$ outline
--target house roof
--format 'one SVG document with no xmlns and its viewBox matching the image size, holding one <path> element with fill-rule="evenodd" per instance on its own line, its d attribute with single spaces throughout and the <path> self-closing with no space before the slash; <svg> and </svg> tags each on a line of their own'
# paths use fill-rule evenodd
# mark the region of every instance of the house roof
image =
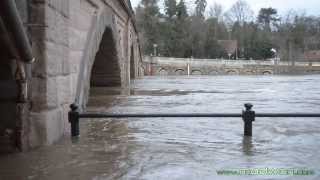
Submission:
<svg viewBox="0 0 320 180">
<path fill-rule="evenodd" d="M 306 60 L 313 61 L 317 61 L 315 60 L 319 61 L 320 59 L 320 50 L 308 50 L 310 51 L 305 51 L 304 53 L 304 57 Z"/>
<path fill-rule="evenodd" d="M 237 47 L 237 40 L 218 40 L 218 42 L 227 52 L 228 53 L 232 54 L 236 51 Z"/>
</svg>

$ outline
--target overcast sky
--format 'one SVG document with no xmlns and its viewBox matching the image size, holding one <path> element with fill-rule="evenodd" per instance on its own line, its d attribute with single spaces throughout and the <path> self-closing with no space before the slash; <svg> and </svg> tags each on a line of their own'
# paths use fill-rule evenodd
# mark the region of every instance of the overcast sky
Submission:
<svg viewBox="0 0 320 180">
<path fill-rule="evenodd" d="M 289 10 L 292 9 L 300 11 L 304 11 L 309 15 L 314 15 L 319 16 L 320 14 L 320 0 L 247 0 L 247 1 L 256 14 L 259 12 L 260 8 L 267 7 L 272 7 L 278 9 L 279 14 L 283 14 Z M 213 4 L 216 2 L 220 4 L 224 7 L 224 11 L 230 8 L 237 0 L 207 0 L 209 6 Z M 141 0 L 131 0 L 133 7 L 136 7 L 137 5 Z M 185 2 L 191 5 L 192 5 L 195 0 L 185 0 Z M 160 0 L 160 5 L 164 3 Z"/>
</svg>

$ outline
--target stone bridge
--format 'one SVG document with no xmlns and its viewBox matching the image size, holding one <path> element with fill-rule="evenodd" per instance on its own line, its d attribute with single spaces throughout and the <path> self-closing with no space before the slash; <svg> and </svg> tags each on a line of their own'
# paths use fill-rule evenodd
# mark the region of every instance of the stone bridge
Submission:
<svg viewBox="0 0 320 180">
<path fill-rule="evenodd" d="M 145 75 L 210 75 L 260 75 L 283 74 L 309 74 L 320 73 L 320 62 L 304 62 L 306 61 L 298 62 L 280 62 L 272 60 L 232 60 L 210 59 L 201 59 L 179 58 L 153 57 L 147 56 L 143 59 L 144 67 L 144 71 Z"/>
<path fill-rule="evenodd" d="M 107 86 L 127 88 L 131 79 L 142 75 L 142 61 L 137 30 L 135 24 L 134 14 L 129 0 L 21 0 L 17 1 L 11 0 L 0 0 L 0 46 L 1 50 L 0 75 L 0 113 L 2 117 L 0 123 L 0 151 L 13 151 L 17 149 L 24 150 L 41 145 L 50 145 L 64 135 L 69 133 L 68 113 L 70 104 L 76 102 L 84 108 L 87 102 L 90 86 Z"/>
</svg>

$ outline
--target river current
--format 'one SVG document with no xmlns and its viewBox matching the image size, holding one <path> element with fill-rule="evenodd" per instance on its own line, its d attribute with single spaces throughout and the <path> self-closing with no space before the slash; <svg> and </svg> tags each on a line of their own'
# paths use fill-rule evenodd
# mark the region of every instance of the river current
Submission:
<svg viewBox="0 0 320 180">
<path fill-rule="evenodd" d="M 48 179 L 57 180 L 81 179 L 86 180 L 123 179 L 150 180 L 227 179 L 320 179 L 320 118 L 257 118 L 253 125 L 253 138 L 243 138 L 243 121 L 239 118 L 134 118 L 112 119 L 81 119 L 81 137 L 72 139 L 68 136 L 51 146 L 40 148 L 29 152 L 0 156 L 0 180 Z M 320 113 L 320 75 L 314 75 L 307 76 L 194 76 L 146 77 L 135 80 L 130 89 L 119 91 L 115 89 L 103 88 L 96 88 L 92 89 L 87 111 L 100 111 L 117 113 L 241 113 L 244 103 L 251 102 L 256 113 L 263 112 L 290 112 L 295 113 L 299 112 Z M 245 168 L 304 168 L 312 170 L 315 174 L 311 176 L 291 176 L 285 175 L 263 176 L 234 176 L 218 175 L 216 171 L 228 169 L 242 169 Z"/>
</svg>

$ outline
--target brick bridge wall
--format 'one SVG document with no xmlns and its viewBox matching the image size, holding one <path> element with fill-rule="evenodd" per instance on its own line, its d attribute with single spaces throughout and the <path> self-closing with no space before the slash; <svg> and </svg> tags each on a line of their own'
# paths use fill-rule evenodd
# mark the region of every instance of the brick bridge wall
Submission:
<svg viewBox="0 0 320 180">
<path fill-rule="evenodd" d="M 311 74 L 320 73 L 320 63 L 318 62 L 308 63 L 310 62 L 294 62 L 296 63 L 288 62 L 262 61 L 263 60 L 232 60 L 210 59 L 170 58 L 162 57 L 153 57 L 145 56 L 143 62 L 145 75 L 188 75 L 188 71 L 190 75 L 253 75 L 276 74 Z"/>
<path fill-rule="evenodd" d="M 28 4 L 22 8 L 19 8 L 20 13 L 27 11 L 29 17 L 24 21 L 30 26 L 26 26 L 36 60 L 33 64 L 23 66 L 31 72 L 27 75 L 28 93 L 28 101 L 23 104 L 22 123 L 18 130 L 0 123 L 0 131 L 10 128 L 14 131 L 20 131 L 20 135 L 15 140 L 21 149 L 27 149 L 41 145 L 51 144 L 64 135 L 69 133 L 69 124 L 67 118 L 70 103 L 76 102 L 84 109 L 88 99 L 90 86 L 118 86 L 124 88 L 129 87 L 131 78 L 141 76 L 141 57 L 138 36 L 135 26 L 133 12 L 129 1 L 124 0 L 29 0 L 22 0 L 18 4 Z M 13 117 L 7 116 L 7 121 L 15 122 L 18 118 L 12 112 Z"/>
</svg>

